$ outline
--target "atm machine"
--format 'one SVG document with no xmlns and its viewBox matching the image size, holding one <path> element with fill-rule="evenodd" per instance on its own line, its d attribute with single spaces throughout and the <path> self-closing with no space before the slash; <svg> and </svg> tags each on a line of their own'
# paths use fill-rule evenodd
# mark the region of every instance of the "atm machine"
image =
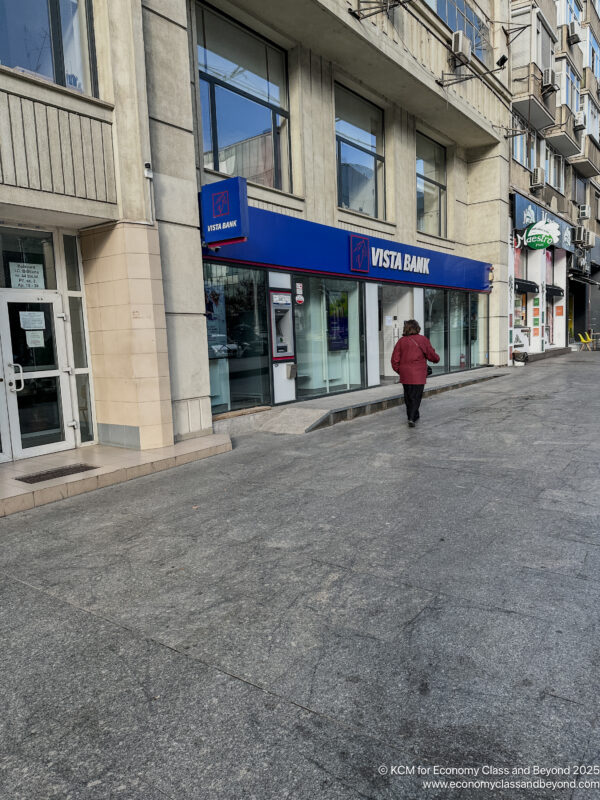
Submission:
<svg viewBox="0 0 600 800">
<path fill-rule="evenodd" d="M 274 404 L 295 401 L 295 382 L 296 372 L 294 338 L 292 294 L 291 290 L 270 288 L 271 340 L 271 350 Z"/>
</svg>

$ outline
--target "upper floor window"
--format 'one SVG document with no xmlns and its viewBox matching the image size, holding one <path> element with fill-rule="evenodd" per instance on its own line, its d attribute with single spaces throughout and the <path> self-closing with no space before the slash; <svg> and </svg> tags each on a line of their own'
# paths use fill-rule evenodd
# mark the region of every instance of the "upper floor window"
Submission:
<svg viewBox="0 0 600 800">
<path fill-rule="evenodd" d="M 433 0 L 438 16 L 449 26 L 452 31 L 463 31 L 471 42 L 473 53 L 482 61 L 487 64 L 491 61 L 492 52 L 489 42 L 489 27 L 466 0 Z"/>
<path fill-rule="evenodd" d="M 537 166 L 536 159 L 536 135 L 534 131 L 530 130 L 524 121 L 519 116 L 513 116 L 513 127 L 515 132 L 520 131 L 513 136 L 513 159 L 529 170 L 533 169 Z"/>
<path fill-rule="evenodd" d="M 579 205 L 586 204 L 587 187 L 588 181 L 573 172 L 573 179 L 572 186 L 573 190 L 572 197 L 573 202 Z"/>
<path fill-rule="evenodd" d="M 90 0 L 0 0 L 0 64 L 45 77 L 57 83 L 86 93 L 97 94 L 95 67 L 93 63 L 92 4 Z"/>
<path fill-rule="evenodd" d="M 588 94 L 586 97 L 586 111 L 587 133 L 592 136 L 593 136 L 597 143 L 600 143 L 600 131 L 599 127 L 600 117 L 600 111 L 594 102 L 593 102 Z"/>
<path fill-rule="evenodd" d="M 565 91 L 565 103 L 575 114 L 580 108 L 580 80 L 567 60 L 565 63 L 565 71 L 564 75 Z"/>
<path fill-rule="evenodd" d="M 554 40 L 552 35 L 540 17 L 538 15 L 537 20 L 537 47 L 536 64 L 543 70 L 553 68 L 554 44 Z"/>
<path fill-rule="evenodd" d="M 552 187 L 564 194 L 565 176 L 565 163 L 563 157 L 557 153 L 546 143 L 545 166 L 545 172 L 546 182 Z"/>
<path fill-rule="evenodd" d="M 424 135 L 417 133 L 416 138 L 417 207 L 417 230 L 442 237 L 446 237 L 446 149 Z"/>
<path fill-rule="evenodd" d="M 582 11 L 581 6 L 577 0 L 563 0 L 564 4 L 564 9 L 565 17 L 564 24 L 574 21 L 581 21 Z"/>
<path fill-rule="evenodd" d="M 355 210 L 377 217 L 385 217 L 384 178 L 383 122 L 383 112 L 376 106 L 336 84 L 335 94 L 336 143 L 338 172 L 338 206 Z"/>
<path fill-rule="evenodd" d="M 283 51 L 224 17 L 198 5 L 197 12 L 198 56 L 203 139 L 204 166 L 233 176 L 244 177 L 251 181 L 291 192 L 289 119 L 287 85 L 286 59 Z"/>
<path fill-rule="evenodd" d="M 594 75 L 598 79 L 600 79 L 600 46 L 597 41 L 590 28 L 588 28 L 589 45 L 588 50 L 588 62 L 587 66 L 591 69 Z"/>
</svg>

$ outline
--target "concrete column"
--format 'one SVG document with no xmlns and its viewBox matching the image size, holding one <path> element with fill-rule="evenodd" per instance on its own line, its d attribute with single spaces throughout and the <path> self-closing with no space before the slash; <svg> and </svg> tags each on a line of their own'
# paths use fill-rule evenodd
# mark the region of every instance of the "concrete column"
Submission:
<svg viewBox="0 0 600 800">
<path fill-rule="evenodd" d="M 119 223 L 82 233 L 80 238 L 88 316 L 92 369 L 96 404 L 95 409 L 100 443 L 139 449 L 159 448 L 173 443 L 173 431 L 166 328 L 157 227 L 128 223 Z"/>
</svg>

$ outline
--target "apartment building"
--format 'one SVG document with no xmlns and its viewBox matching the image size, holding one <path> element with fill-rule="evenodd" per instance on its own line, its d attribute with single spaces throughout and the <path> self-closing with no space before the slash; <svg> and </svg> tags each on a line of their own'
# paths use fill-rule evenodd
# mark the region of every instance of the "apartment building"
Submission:
<svg viewBox="0 0 600 800">
<path fill-rule="evenodd" d="M 493 19 L 509 13 L 501 4 L 452 3 L 314 2 L 279 3 L 242 1 L 195 5 L 201 136 L 200 181 L 204 194 L 229 175 L 246 178 L 251 230 L 245 241 L 203 249 L 207 303 L 211 405 L 216 418 L 233 411 L 364 388 L 391 377 L 390 355 L 405 318 L 416 317 L 440 354 L 439 373 L 507 362 L 508 175 L 510 102 L 505 69 L 506 37 Z M 453 52 L 453 33 L 458 31 L 471 56 Z"/>
<path fill-rule="evenodd" d="M 30 0 L 24 3 L 0 2 L 0 240 L 3 268 L 0 292 L 0 345 L 3 365 L 0 405 L 1 460 L 16 459 L 98 442 L 143 450 L 211 432 L 215 415 L 379 384 L 389 373 L 389 354 L 405 318 L 416 316 L 442 356 L 439 369 L 445 372 L 506 363 L 508 354 L 509 224 L 510 95 L 505 61 L 509 42 L 499 21 L 509 18 L 508 3 L 480 2 L 399 3 L 326 0 L 198 3 L 185 0 Z M 198 194 L 216 190 L 233 177 L 249 208 L 246 240 L 209 245 L 200 225 Z"/>
<path fill-rule="evenodd" d="M 513 248 L 511 252 L 510 288 L 514 295 L 514 312 L 510 319 L 509 347 L 532 353 L 564 348 L 592 326 L 592 305 L 599 285 L 594 276 L 600 267 L 599 227 L 600 153 L 598 80 L 600 76 L 600 20 L 597 6 L 591 2 L 581 3 L 577 0 L 512 2 L 510 27 L 513 106 L 512 154 L 510 179 Z"/>
</svg>

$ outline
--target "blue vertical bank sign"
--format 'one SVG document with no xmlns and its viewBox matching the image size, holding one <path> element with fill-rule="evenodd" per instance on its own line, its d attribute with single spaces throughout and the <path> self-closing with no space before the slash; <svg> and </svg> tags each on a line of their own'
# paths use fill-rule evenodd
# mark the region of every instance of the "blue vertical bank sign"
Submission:
<svg viewBox="0 0 600 800">
<path fill-rule="evenodd" d="M 327 275 L 416 286 L 450 288 L 482 292 L 490 291 L 490 263 L 356 233 L 255 207 L 248 208 L 245 183 L 242 179 L 229 179 L 203 187 L 201 197 L 203 238 L 205 245 L 204 257 L 212 261 L 263 267 L 301 273 Z M 337 296 L 331 306 L 330 349 L 343 349 L 345 345 L 343 302 Z"/>
<path fill-rule="evenodd" d="M 204 186 L 199 196 L 201 210 L 203 239 L 206 246 L 211 247 L 247 241 L 249 228 L 248 215 L 247 186 L 244 178 L 232 178 Z"/>
</svg>

